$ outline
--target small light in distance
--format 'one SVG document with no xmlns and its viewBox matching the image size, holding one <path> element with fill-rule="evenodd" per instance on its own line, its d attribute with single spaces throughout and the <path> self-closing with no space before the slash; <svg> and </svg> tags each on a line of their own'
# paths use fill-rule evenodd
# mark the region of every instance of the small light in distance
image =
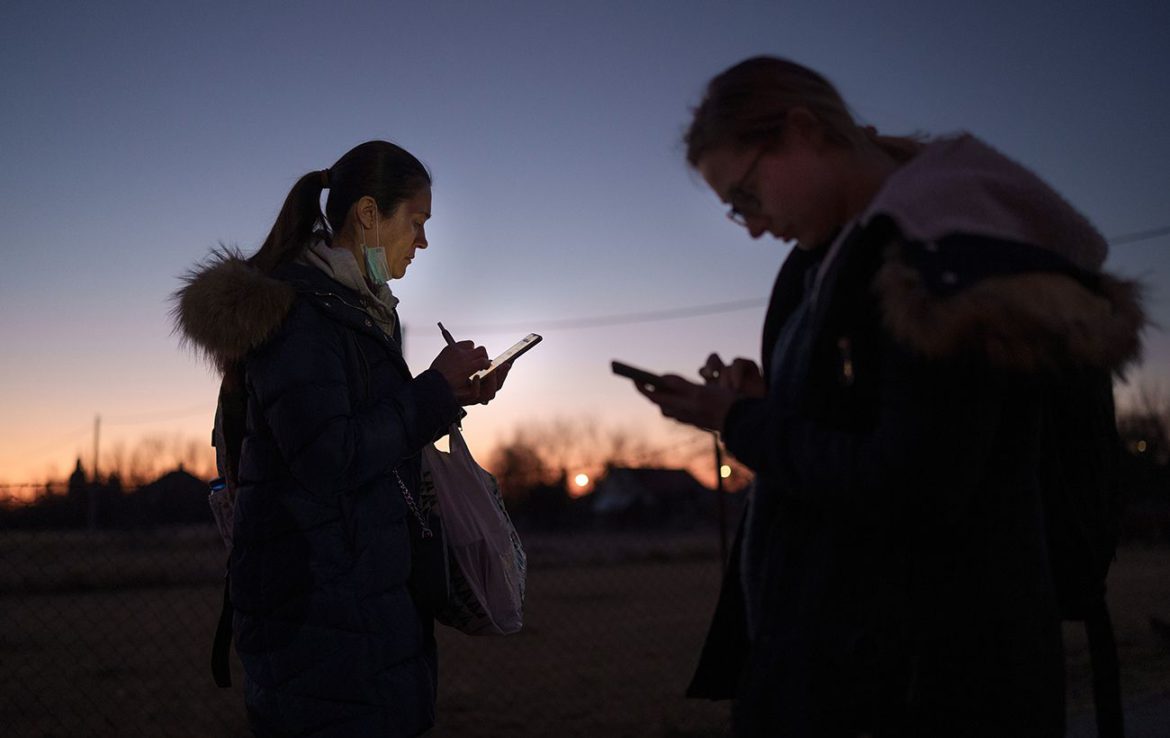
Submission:
<svg viewBox="0 0 1170 738">
<path fill-rule="evenodd" d="M 575 483 L 579 487 L 583 488 L 588 485 L 590 480 L 588 474 L 581 473 L 576 475 L 574 479 Z"/>
<path fill-rule="evenodd" d="M 731 477 L 732 471 L 731 467 L 725 464 L 720 467 L 720 474 L 721 478 L 726 479 Z"/>
</svg>

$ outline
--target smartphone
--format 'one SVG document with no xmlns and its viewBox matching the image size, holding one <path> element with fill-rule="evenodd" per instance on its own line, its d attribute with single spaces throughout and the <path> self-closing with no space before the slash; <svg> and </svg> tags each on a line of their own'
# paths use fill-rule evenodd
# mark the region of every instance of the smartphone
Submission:
<svg viewBox="0 0 1170 738">
<path fill-rule="evenodd" d="M 652 373 L 629 365 L 618 361 L 611 361 L 611 370 L 616 374 L 631 379 L 640 386 L 647 386 L 657 390 L 662 381 L 662 377 Z"/>
<path fill-rule="evenodd" d="M 488 376 L 503 364 L 514 360 L 528 351 L 542 341 L 542 336 L 534 333 L 530 333 L 493 359 L 488 368 L 472 374 L 472 378 L 483 378 Z"/>
</svg>

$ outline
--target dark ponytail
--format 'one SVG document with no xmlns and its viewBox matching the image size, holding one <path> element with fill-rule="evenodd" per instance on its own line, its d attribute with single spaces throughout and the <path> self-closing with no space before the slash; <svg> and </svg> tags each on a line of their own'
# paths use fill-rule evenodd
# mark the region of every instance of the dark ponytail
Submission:
<svg viewBox="0 0 1170 738">
<path fill-rule="evenodd" d="M 315 237 L 329 238 L 344 227 L 351 205 L 365 195 L 373 197 L 380 211 L 388 216 L 403 202 L 431 184 L 431 176 L 418 159 L 397 145 L 384 141 L 370 141 L 359 145 L 344 154 L 330 169 L 311 172 L 301 177 L 292 187 L 270 232 L 259 250 L 247 261 L 265 274 L 296 259 Z M 320 204 L 321 194 L 327 188 L 331 190 L 323 213 Z"/>
<path fill-rule="evenodd" d="M 270 273 L 284 264 L 293 260 L 309 242 L 323 218 L 320 206 L 320 199 L 324 186 L 322 172 L 312 172 L 301 177 L 290 191 L 270 232 L 259 250 L 248 259 L 249 263 L 264 273 Z"/>
</svg>

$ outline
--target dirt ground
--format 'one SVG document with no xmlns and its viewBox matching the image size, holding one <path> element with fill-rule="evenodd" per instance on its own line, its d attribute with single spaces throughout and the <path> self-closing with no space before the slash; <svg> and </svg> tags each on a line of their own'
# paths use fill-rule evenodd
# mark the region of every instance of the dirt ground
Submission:
<svg viewBox="0 0 1170 738">
<path fill-rule="evenodd" d="M 440 695 L 436 736 L 636 736 L 687 737 L 727 735 L 728 705 L 683 698 L 719 588 L 719 571 L 715 561 L 697 562 L 650 562 L 593 567 L 538 570 L 531 573 L 525 628 L 520 635 L 501 638 L 471 638 L 445 629 L 440 636 Z"/>
<path fill-rule="evenodd" d="M 716 595 L 720 577 L 710 538 L 682 543 L 629 534 L 595 540 L 572 556 L 534 539 L 525 630 L 517 636 L 474 638 L 440 628 L 440 699 L 435 738 L 490 736 L 577 736 L 690 738 L 727 735 L 727 706 L 682 699 Z M 213 579 L 186 586 L 155 575 L 149 588 L 118 581 L 99 562 L 80 562 L 55 568 L 69 572 L 58 589 L 43 580 L 38 587 L 4 586 L 0 599 L 0 722 L 5 736 L 246 736 L 237 665 L 236 688 L 221 691 L 211 684 L 207 658 L 221 591 Z M 1170 693 L 1170 643 L 1150 628 L 1151 615 L 1170 620 L 1170 549 L 1126 548 L 1121 551 L 1110 581 L 1127 700 Z M 1067 629 L 1070 713 L 1083 713 L 1091 702 L 1083 634 L 1072 624 Z M 0 543 L 0 583 L 29 581 L 10 549 Z M 88 587 L 78 570 L 101 570 L 100 587 Z M 215 549 L 195 554 L 189 541 L 183 556 L 215 561 Z M 156 561 L 167 547 L 165 540 L 150 548 Z M 164 569 L 192 565 L 162 561 Z"/>
<path fill-rule="evenodd" d="M 686 700 L 681 697 L 697 655 L 718 586 L 718 573 L 705 563 L 611 565 L 603 574 L 591 568 L 534 573 L 526 633 L 513 639 L 481 640 L 447 632 L 442 641 L 442 695 L 436 736 L 547 736 L 551 735 L 696 737 L 727 735 L 727 705 Z M 1117 635 L 1126 700 L 1170 693 L 1170 642 L 1153 632 L 1148 621 L 1152 615 L 1170 622 L 1170 550 L 1127 547 L 1121 550 L 1111 576 L 1109 598 Z M 1091 674 L 1083 626 L 1071 622 L 1065 627 L 1070 715 L 1076 716 L 1092 710 Z M 517 662 L 531 668 L 518 671 L 507 666 Z"/>
</svg>

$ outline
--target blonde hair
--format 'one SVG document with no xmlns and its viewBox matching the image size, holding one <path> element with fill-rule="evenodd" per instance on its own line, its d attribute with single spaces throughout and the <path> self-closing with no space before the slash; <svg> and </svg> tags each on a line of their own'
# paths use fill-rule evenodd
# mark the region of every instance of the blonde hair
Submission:
<svg viewBox="0 0 1170 738">
<path fill-rule="evenodd" d="M 692 122 L 684 137 L 687 159 L 691 166 L 697 166 L 699 159 L 714 149 L 727 146 L 740 147 L 760 146 L 775 142 L 781 136 L 790 110 L 799 107 L 806 109 L 817 119 L 829 141 L 845 148 L 858 148 L 870 142 L 899 162 L 912 158 L 923 146 L 925 138 L 921 136 L 887 136 L 878 134 L 872 127 L 859 127 L 836 88 L 820 74 L 795 62 L 770 56 L 756 56 L 738 63 L 711 80 L 699 105 L 694 109 Z"/>
</svg>

